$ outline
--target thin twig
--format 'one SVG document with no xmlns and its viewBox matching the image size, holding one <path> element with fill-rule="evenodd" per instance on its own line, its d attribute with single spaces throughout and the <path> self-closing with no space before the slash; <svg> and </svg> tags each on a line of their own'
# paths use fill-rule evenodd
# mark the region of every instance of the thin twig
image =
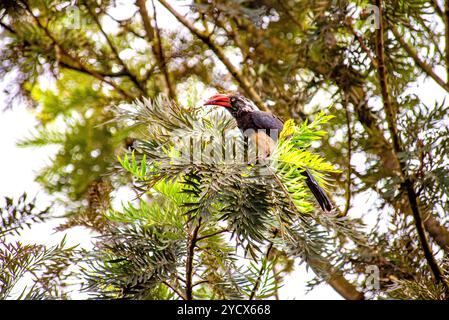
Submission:
<svg viewBox="0 0 449 320">
<path fill-rule="evenodd" d="M 197 282 L 192 285 L 192 287 L 194 287 L 205 283 L 209 283 L 211 281 L 207 280 L 201 280 Z"/>
<path fill-rule="evenodd" d="M 10 33 L 15 34 L 17 33 L 9 26 L 4 23 L 0 20 L 0 26 L 1 26 L 5 29 L 9 31 Z"/>
<path fill-rule="evenodd" d="M 162 69 L 167 85 L 169 93 L 169 96 L 172 100 L 177 101 L 177 97 L 176 92 L 172 83 L 170 79 L 170 76 L 168 70 L 168 63 L 164 50 L 162 43 L 162 38 L 160 32 L 160 28 L 158 27 L 156 6 L 155 8 L 154 0 L 151 0 L 152 4 L 154 17 L 154 26 L 157 43 L 158 48 L 159 60 L 160 68 Z"/>
<path fill-rule="evenodd" d="M 353 35 L 359 44 L 361 48 L 365 53 L 368 57 L 373 65 L 376 69 L 378 68 L 376 59 L 373 55 L 372 51 L 367 47 L 361 35 L 359 35 L 352 25 L 351 21 L 346 21 L 346 24 L 345 24 L 347 28 Z"/>
<path fill-rule="evenodd" d="M 439 77 L 433 70 L 433 68 L 420 58 L 417 53 L 415 49 L 410 46 L 405 40 L 394 25 L 390 24 L 389 26 L 394 35 L 396 39 L 407 53 L 415 62 L 421 70 L 429 76 L 436 82 L 445 90 L 449 92 L 449 84 Z"/>
<path fill-rule="evenodd" d="M 396 124 L 396 113 L 391 101 L 390 95 L 388 91 L 388 85 L 387 72 L 385 64 L 384 49 L 384 28 L 382 18 L 382 0 L 376 0 L 376 5 L 379 9 L 380 20 L 376 35 L 376 39 L 377 43 L 376 47 L 377 59 L 377 68 L 385 112 L 389 130 L 393 142 L 393 146 L 395 150 L 399 149 L 399 142 Z"/>
<path fill-rule="evenodd" d="M 104 77 L 112 77 L 110 78 L 119 77 L 128 77 L 128 75 L 126 72 L 122 71 L 117 72 L 107 71 L 94 70 L 94 72 L 99 74 Z M 65 62 L 61 61 L 58 61 L 58 66 L 68 69 L 76 71 L 87 74 L 92 76 L 92 74 L 88 72 L 84 69 L 78 66 L 69 64 Z"/>
<path fill-rule="evenodd" d="M 27 2 L 21 0 L 20 2 L 24 5 L 27 11 L 32 17 L 35 21 L 40 29 L 42 29 L 47 36 L 52 42 L 55 46 L 55 50 L 58 51 L 58 50 L 66 57 L 73 61 L 79 68 L 84 70 L 85 72 L 106 83 L 110 85 L 114 88 L 121 94 L 130 100 L 134 100 L 134 97 L 125 91 L 118 85 L 112 81 L 107 79 L 100 74 L 86 66 L 81 60 L 76 57 L 71 55 L 67 52 L 50 32 L 46 26 L 44 26 L 37 16 L 33 13 Z"/>
<path fill-rule="evenodd" d="M 439 16 L 442 18 L 443 16 L 443 11 L 439 5 L 437 1 L 438 0 L 431 0 L 432 6 L 434 7 L 435 11 L 438 15 Z M 446 1 L 445 1 L 446 3 L 448 2 Z"/>
<path fill-rule="evenodd" d="M 90 15 L 91 15 L 103 36 L 107 42 L 117 61 L 119 62 L 126 74 L 140 91 L 143 95 L 145 93 L 145 89 L 144 87 L 137 78 L 130 70 L 126 64 L 121 58 L 117 49 L 105 31 L 98 17 L 92 9 L 88 4 L 85 4 L 86 7 Z"/>
<path fill-rule="evenodd" d="M 429 35 L 428 40 L 431 41 L 431 42 L 435 49 L 442 58 L 444 59 L 444 54 L 440 48 L 441 44 L 440 37 L 445 35 L 443 33 L 433 30 L 432 30 L 431 26 L 427 25 L 426 22 L 429 22 L 426 19 L 419 15 L 415 18 L 418 22 Z M 435 37 L 431 36 L 435 34 Z"/>
<path fill-rule="evenodd" d="M 161 282 L 168 287 L 173 291 L 181 298 L 184 300 L 186 300 L 186 297 L 179 291 L 169 283 L 168 282 L 164 280 L 164 281 Z"/>
<path fill-rule="evenodd" d="M 197 238 L 196 242 L 198 243 L 199 242 L 203 240 L 214 236 L 222 233 L 229 232 L 229 230 L 227 229 L 222 229 L 224 230 L 220 230 L 207 235 L 202 236 Z"/>
<path fill-rule="evenodd" d="M 217 57 L 225 66 L 231 74 L 236 80 L 248 96 L 248 97 L 254 101 L 259 108 L 264 111 L 268 111 L 268 108 L 266 107 L 258 93 L 256 92 L 249 79 L 247 79 L 239 69 L 233 65 L 226 55 L 222 47 L 215 42 L 212 38 L 212 34 L 208 34 L 200 30 L 193 25 L 190 21 L 180 14 L 165 0 L 159 0 L 160 3 L 170 12 L 176 17 L 176 19 L 186 27 L 206 45 L 214 52 Z"/>
<path fill-rule="evenodd" d="M 446 65 L 447 79 L 447 83 L 449 83 L 449 0 L 445 0 L 444 10 L 444 14 L 445 34 L 445 59 Z"/>
<path fill-rule="evenodd" d="M 265 255 L 265 261 L 262 261 L 262 265 L 259 271 L 259 273 L 253 288 L 249 297 L 249 300 L 253 300 L 259 287 L 261 280 L 265 270 L 265 266 L 264 263 L 266 264 L 268 260 L 270 253 L 273 247 L 273 242 L 270 242 L 270 243 L 267 248 Z M 277 230 L 273 236 L 273 238 L 276 237 L 276 236 Z"/>
<path fill-rule="evenodd" d="M 145 0 L 136 0 L 136 4 L 138 8 L 143 24 L 146 34 L 147 39 L 150 43 L 153 53 L 158 63 L 157 63 L 159 67 L 162 72 L 163 80 L 165 83 L 170 98 L 174 100 L 176 96 L 172 87 L 166 63 L 161 50 L 162 48 L 159 37 L 156 33 L 153 27 L 150 16 L 147 9 Z"/>
</svg>

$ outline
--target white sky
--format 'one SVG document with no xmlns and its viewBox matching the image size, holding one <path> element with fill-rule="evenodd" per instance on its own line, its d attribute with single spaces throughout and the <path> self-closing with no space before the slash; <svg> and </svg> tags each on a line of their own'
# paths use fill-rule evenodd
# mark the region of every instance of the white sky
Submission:
<svg viewBox="0 0 449 320">
<path fill-rule="evenodd" d="M 50 203 L 51 198 L 43 192 L 34 180 L 37 171 L 48 163 L 49 159 L 56 149 L 51 147 L 35 149 L 31 148 L 17 148 L 15 144 L 20 139 L 29 136 L 29 132 L 33 131 L 37 123 L 32 112 L 21 106 L 17 106 L 13 110 L 0 113 L 0 197 L 7 196 L 16 197 L 26 191 L 30 197 L 38 195 L 39 203 L 43 208 Z M 281 298 L 288 299 L 343 299 L 331 288 L 325 284 L 319 286 L 306 295 L 305 282 L 312 278 L 312 273 L 302 265 L 286 278 L 284 287 L 280 290 Z M 65 233 L 55 233 L 52 229 L 61 222 L 57 220 L 44 224 L 36 225 L 31 230 L 24 232 L 21 241 L 33 243 L 54 244 L 60 241 Z M 432 106 L 435 101 L 440 101 L 448 95 L 431 81 L 426 80 L 419 83 L 416 88 L 410 90 L 418 93 L 424 102 Z M 91 240 L 87 231 L 80 228 L 75 228 L 67 233 L 68 244 L 80 244 L 89 248 Z M 163 8 L 158 6 L 159 23 L 160 27 L 172 27 L 178 25 L 177 21 Z M 367 208 L 367 203 L 373 202 L 368 196 L 360 196 L 355 202 L 355 208 L 350 211 L 350 215 L 359 217 L 360 209 Z M 127 3 L 111 13 L 118 18 L 127 18 L 132 14 Z M 0 111 L 6 107 L 4 94 L 0 90 Z M 352 160 L 355 166 L 364 165 L 363 158 Z M 322 99 L 318 99 L 318 103 L 327 104 Z M 119 5 L 127 2 L 123 0 L 118 2 Z M 367 217 L 369 222 L 372 218 L 373 222 L 375 217 Z M 181 11 L 186 11 L 188 7 L 184 7 Z M 4 88 L 0 81 L 0 89 Z M 181 3 L 188 3 L 188 0 Z M 316 99 L 312 103 L 317 103 Z"/>
</svg>

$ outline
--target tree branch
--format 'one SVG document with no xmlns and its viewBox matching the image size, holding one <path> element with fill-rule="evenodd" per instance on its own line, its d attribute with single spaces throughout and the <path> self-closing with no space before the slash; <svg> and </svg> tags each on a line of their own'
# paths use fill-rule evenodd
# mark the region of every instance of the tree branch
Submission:
<svg viewBox="0 0 449 320">
<path fill-rule="evenodd" d="M 167 281 L 162 281 L 162 283 L 172 290 L 174 292 L 181 298 L 184 300 L 186 300 L 186 297 L 179 291 L 175 288 Z"/>
<path fill-rule="evenodd" d="M 380 20 L 378 28 L 376 34 L 376 38 L 377 68 L 385 112 L 389 130 L 393 143 L 393 148 L 399 151 L 400 147 L 396 124 L 396 112 L 394 107 L 391 102 L 390 95 L 388 91 L 387 74 L 385 63 L 384 52 L 384 32 L 382 6 L 382 0 L 376 0 L 375 3 L 379 10 Z"/>
<path fill-rule="evenodd" d="M 168 72 L 166 60 L 163 53 L 160 35 L 157 35 L 159 31 L 155 32 L 154 28 L 153 28 L 150 16 L 147 9 L 145 0 L 136 0 L 136 4 L 139 10 L 143 23 L 147 38 L 151 45 L 152 50 L 158 62 L 158 66 L 162 72 L 168 93 L 168 94 L 171 99 L 176 101 L 176 93 L 171 83 L 169 74 Z M 154 13 L 155 26 L 158 30 L 157 26 L 156 17 L 156 10 Z"/>
<path fill-rule="evenodd" d="M 15 34 L 17 33 L 9 26 L 4 23 L 0 20 L 0 26 L 9 31 L 10 33 Z"/>
<path fill-rule="evenodd" d="M 262 265 L 259 271 L 259 273 L 255 283 L 254 284 L 253 288 L 249 297 L 249 300 L 253 300 L 259 287 L 265 268 L 263 264 L 264 263 L 262 260 Z M 270 241 L 265 254 L 265 262 L 268 261 L 269 256 L 271 251 L 273 247 L 273 242 Z M 274 237 L 276 237 L 277 231 L 276 231 L 273 236 Z"/>
<path fill-rule="evenodd" d="M 438 0 L 431 0 L 432 6 L 434 7 L 435 11 L 438 15 L 439 16 L 442 18 L 443 16 L 443 11 L 439 5 L 437 1 Z M 447 1 L 446 2 L 447 4 Z"/>
<path fill-rule="evenodd" d="M 168 63 L 167 58 L 165 55 L 162 43 L 162 39 L 158 25 L 157 18 L 157 13 L 156 8 L 154 2 L 154 0 L 152 0 L 152 3 L 154 15 L 154 24 L 155 32 L 158 48 L 160 66 L 162 69 L 166 80 L 169 93 L 169 96 L 172 100 L 177 101 L 177 98 L 176 91 L 170 79 L 170 76 L 168 70 Z"/>
<path fill-rule="evenodd" d="M 88 72 L 84 69 L 79 66 L 70 64 L 67 62 L 55 59 L 58 63 L 58 66 L 86 74 L 92 76 L 92 74 Z M 110 72 L 98 70 L 96 70 L 90 69 L 94 72 L 104 77 L 122 77 L 127 76 L 127 73 L 122 71 L 118 72 Z M 11 27 L 5 24 L 0 21 L 0 26 L 4 27 L 7 30 L 12 34 L 18 36 L 17 32 Z M 29 40 L 23 39 L 23 45 L 26 46 L 30 46 L 33 44 L 28 41 Z"/>
<path fill-rule="evenodd" d="M 123 96 L 130 100 L 134 100 L 134 97 L 125 91 L 118 85 L 112 81 L 107 79 L 92 69 L 83 64 L 81 60 L 76 57 L 69 54 L 60 44 L 56 39 L 50 32 L 46 26 L 44 26 L 37 16 L 35 16 L 27 2 L 21 0 L 21 3 L 25 6 L 26 10 L 32 17 L 35 21 L 40 29 L 42 29 L 47 36 L 52 42 L 55 46 L 55 50 L 58 51 L 66 57 L 73 61 L 78 68 L 100 80 L 110 85 L 119 92 Z"/>
<path fill-rule="evenodd" d="M 64 68 L 69 69 L 83 73 L 87 74 L 92 76 L 92 74 L 88 72 L 84 69 L 78 66 L 69 64 L 69 63 L 62 61 L 58 61 L 58 65 Z M 128 75 L 127 73 L 123 71 L 117 72 L 107 72 L 98 70 L 94 70 L 94 72 L 104 77 L 127 77 Z"/>
<path fill-rule="evenodd" d="M 445 34 L 445 59 L 446 65 L 447 79 L 447 83 L 449 83 L 449 0 L 445 0 L 444 10 L 444 14 Z"/>
<path fill-rule="evenodd" d="M 143 94 L 145 93 L 145 89 L 143 85 L 137 78 L 130 70 L 127 66 L 125 62 L 121 59 L 118 51 L 114 44 L 113 44 L 111 40 L 104 30 L 98 17 L 88 4 L 85 4 L 86 7 L 90 15 L 91 15 L 103 36 L 106 40 L 117 61 L 119 62 L 123 69 L 125 73 L 139 90 Z"/>
<path fill-rule="evenodd" d="M 334 268 L 329 261 L 328 262 L 324 257 L 319 256 L 315 258 L 310 258 L 306 261 L 312 269 L 319 277 L 323 277 L 328 284 L 343 297 L 348 300 L 364 300 L 364 294 L 358 291 L 356 287 L 347 280 L 345 278 L 340 271 Z M 297 209 L 283 183 L 275 173 L 272 173 L 275 180 L 279 186 L 287 196 L 292 210 L 295 211 Z"/>
<path fill-rule="evenodd" d="M 345 24 L 348 29 L 353 35 L 359 44 L 361 48 L 369 58 L 374 67 L 377 69 L 378 67 L 376 58 L 373 56 L 372 52 L 366 45 L 363 39 L 356 31 L 353 26 L 351 22 L 347 20 Z"/>
<path fill-rule="evenodd" d="M 445 90 L 449 92 L 449 84 L 439 77 L 433 70 L 431 66 L 430 66 L 419 57 L 417 52 L 406 42 L 399 32 L 395 26 L 391 24 L 389 27 L 393 33 L 396 39 L 401 45 L 404 49 L 420 68 L 421 70 L 429 76 L 436 82 Z"/>
<path fill-rule="evenodd" d="M 227 232 L 229 232 L 229 230 L 228 229 L 224 229 L 222 230 L 221 230 L 214 232 L 210 234 L 199 237 L 198 237 L 196 241 L 197 243 L 203 240 L 214 236 L 220 234 Z"/>
<path fill-rule="evenodd" d="M 388 81 L 384 57 L 384 33 L 382 0 L 376 0 L 375 3 L 379 10 L 379 26 L 376 35 L 377 45 L 376 47 L 378 63 L 378 72 L 385 112 L 394 150 L 396 154 L 402 153 L 402 149 L 396 126 L 396 115 L 393 108 L 388 90 Z M 413 187 L 413 183 L 406 173 L 403 162 L 399 160 L 399 165 L 403 181 L 402 186 L 407 192 L 409 204 L 414 217 L 415 225 L 424 255 L 436 281 L 444 286 L 447 292 L 449 293 L 449 289 L 448 285 L 444 279 L 441 271 L 434 256 L 426 235 L 417 200 L 417 196 Z"/>
<path fill-rule="evenodd" d="M 347 129 L 348 133 L 347 134 L 348 138 L 347 140 L 348 152 L 347 156 L 348 160 L 347 159 L 348 166 L 347 170 L 346 193 L 345 191 L 346 201 L 345 208 L 342 216 L 347 216 L 348 212 L 350 208 L 351 200 L 351 176 L 352 172 L 351 168 L 352 148 L 352 139 L 351 120 L 349 110 L 347 93 L 343 92 L 343 102 L 345 110 L 347 125 Z"/>
<path fill-rule="evenodd" d="M 357 288 L 351 283 L 342 275 L 340 271 L 336 270 L 329 262 L 325 260 L 321 257 L 315 258 L 309 258 L 307 262 L 315 274 L 324 278 L 327 283 L 337 292 L 344 298 L 348 300 L 364 300 L 365 298 L 363 293 L 357 290 Z"/>
<path fill-rule="evenodd" d="M 196 244 L 198 240 L 198 233 L 201 226 L 201 219 L 200 217 L 197 224 L 194 228 L 191 234 L 189 235 L 187 251 L 186 269 L 186 273 L 185 296 L 186 300 L 193 300 L 193 269 L 194 253 Z"/>
<path fill-rule="evenodd" d="M 183 16 L 176 11 L 172 6 L 168 4 L 166 0 L 159 0 L 160 3 L 170 12 L 176 17 L 176 19 L 186 27 L 206 45 L 214 52 L 217 57 L 225 66 L 231 74 L 248 96 L 248 97 L 254 101 L 259 108 L 264 111 L 269 111 L 267 107 L 264 104 L 261 98 L 255 90 L 248 79 L 247 79 L 237 67 L 235 67 L 227 57 L 222 47 L 215 42 L 212 38 L 212 34 L 208 34 L 198 29 L 188 20 Z"/>
</svg>

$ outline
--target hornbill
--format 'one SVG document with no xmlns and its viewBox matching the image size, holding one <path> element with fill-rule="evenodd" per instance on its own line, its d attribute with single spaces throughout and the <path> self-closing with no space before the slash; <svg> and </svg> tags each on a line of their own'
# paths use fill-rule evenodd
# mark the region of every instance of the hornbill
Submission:
<svg viewBox="0 0 449 320">
<path fill-rule="evenodd" d="M 278 137 L 283 128 L 283 123 L 278 117 L 267 112 L 260 111 L 252 101 L 239 94 L 218 94 L 209 98 L 204 105 L 213 105 L 223 107 L 230 112 L 235 119 L 238 127 L 244 135 L 252 139 L 256 138 L 257 146 L 264 148 L 263 152 L 265 156 L 269 156 L 273 150 L 275 145 L 275 141 Z M 329 212 L 332 210 L 332 204 L 324 190 L 323 190 L 306 167 L 302 173 L 305 177 L 305 182 L 315 197 L 319 205 L 324 211 Z M 271 133 L 268 136 L 267 132 Z"/>
</svg>

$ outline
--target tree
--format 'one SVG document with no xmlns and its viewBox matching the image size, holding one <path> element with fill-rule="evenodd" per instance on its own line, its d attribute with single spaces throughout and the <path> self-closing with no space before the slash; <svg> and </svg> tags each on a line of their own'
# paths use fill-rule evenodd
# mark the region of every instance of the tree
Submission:
<svg viewBox="0 0 449 320">
<path fill-rule="evenodd" d="M 274 294 L 282 276 L 291 269 L 292 259 L 307 261 L 317 275 L 316 283 L 326 281 L 346 298 L 446 298 L 448 288 L 446 270 L 449 234 L 445 213 L 448 209 L 447 104 L 443 99 L 428 103 L 428 97 L 419 96 L 416 85 L 425 80 L 441 92 L 449 92 L 449 38 L 448 1 L 269 1 L 192 1 L 187 8 L 170 1 L 136 1 L 129 19 L 118 19 L 113 13 L 114 1 L 80 1 L 73 4 L 54 0 L 38 1 L 3 1 L 0 7 L 0 23 L 4 46 L 0 74 L 13 76 L 9 89 L 10 104 L 25 101 L 35 108 L 41 125 L 31 137 L 21 142 L 21 146 L 55 144 L 61 146 L 52 164 L 38 175 L 37 180 L 66 207 L 67 221 L 60 229 L 83 225 L 104 236 L 106 245 L 91 254 L 98 274 L 87 273 L 92 290 L 99 292 L 106 284 L 123 288 L 124 276 L 137 275 L 120 255 L 134 248 L 145 252 L 165 247 L 162 257 L 186 257 L 189 251 L 180 239 L 211 236 L 203 240 L 214 246 L 212 251 L 195 257 L 213 263 L 219 259 L 227 263 L 238 286 L 218 282 L 214 292 L 199 283 L 197 292 L 181 280 L 173 279 L 173 269 L 166 269 L 155 256 L 144 261 L 156 269 L 159 281 L 149 292 L 134 286 L 155 280 L 145 272 L 126 292 L 137 297 L 224 297 L 229 296 L 250 297 L 248 279 L 268 285 L 253 288 L 270 288 L 266 293 L 254 292 L 253 298 Z M 263 109 L 295 120 L 296 128 L 308 128 L 301 121 L 312 124 L 321 109 L 333 115 L 333 119 L 321 125 L 328 134 L 311 146 L 338 169 L 328 174 L 335 183 L 329 187 L 339 208 L 338 218 L 325 217 L 317 210 L 309 210 L 313 228 L 328 235 L 322 239 L 316 235 L 307 243 L 317 245 L 323 254 L 320 258 L 297 257 L 279 243 L 281 229 L 274 219 L 266 217 L 273 200 L 262 198 L 269 203 L 258 203 L 255 196 L 283 190 L 260 180 L 240 186 L 239 192 L 223 191 L 227 201 L 244 212 L 233 197 L 248 195 L 251 207 L 266 206 L 261 219 L 248 225 L 265 228 L 263 233 L 244 233 L 231 223 L 222 230 L 202 228 L 210 222 L 194 214 L 181 225 L 165 220 L 187 210 L 184 205 L 173 207 L 170 201 L 202 203 L 200 193 L 211 173 L 207 166 L 191 176 L 184 171 L 188 187 L 167 181 L 166 171 L 157 181 L 147 181 L 152 157 L 169 160 L 156 149 L 161 142 L 140 129 L 150 121 L 176 125 L 176 121 L 190 121 L 185 111 L 176 109 L 177 103 L 192 108 L 203 94 L 194 88 L 225 90 L 237 88 Z M 246 249 L 249 258 L 260 242 L 266 247 L 266 259 L 245 269 L 235 261 L 225 235 L 235 230 L 235 239 Z M 131 184 L 134 178 L 141 182 L 135 186 L 140 200 L 121 209 L 111 208 L 111 194 L 122 186 Z M 117 119 L 113 106 L 127 104 L 144 97 L 148 98 L 127 121 Z M 164 230 L 156 223 L 148 230 L 141 226 L 143 215 L 151 215 L 155 221 L 168 225 L 174 236 L 162 246 Z M 367 286 L 371 278 L 366 269 L 372 266 L 379 269 L 379 286 Z M 376 199 L 372 208 L 357 207 L 358 199 L 367 194 Z M 177 19 L 177 28 L 162 27 L 161 16 Z M 378 221 L 363 231 L 358 227 L 369 215 Z M 223 130 L 227 122 L 201 115 Z M 119 174 L 116 154 L 129 174 Z M 285 178 L 279 184 L 291 187 L 295 177 Z M 363 165 L 354 166 L 354 157 L 366 159 Z M 207 203 L 206 209 L 220 211 L 216 204 Z M 286 188 L 289 197 L 301 191 Z M 167 106 L 154 118 L 158 105 Z M 43 78 L 50 79 L 51 86 L 42 86 Z M 153 240 L 138 246 L 143 236 Z M 283 202 L 283 194 L 276 194 L 275 200 Z M 235 168 L 235 175 L 248 168 Z M 128 148 L 136 150 L 124 158 Z M 62 131 L 55 123 L 65 123 Z M 171 100 L 158 100 L 162 94 Z M 302 234 L 312 237 L 315 231 Z M 166 214 L 168 205 L 173 215 Z M 221 277 L 209 270 L 210 276 Z M 330 242 L 333 252 L 328 252 Z"/>
</svg>

